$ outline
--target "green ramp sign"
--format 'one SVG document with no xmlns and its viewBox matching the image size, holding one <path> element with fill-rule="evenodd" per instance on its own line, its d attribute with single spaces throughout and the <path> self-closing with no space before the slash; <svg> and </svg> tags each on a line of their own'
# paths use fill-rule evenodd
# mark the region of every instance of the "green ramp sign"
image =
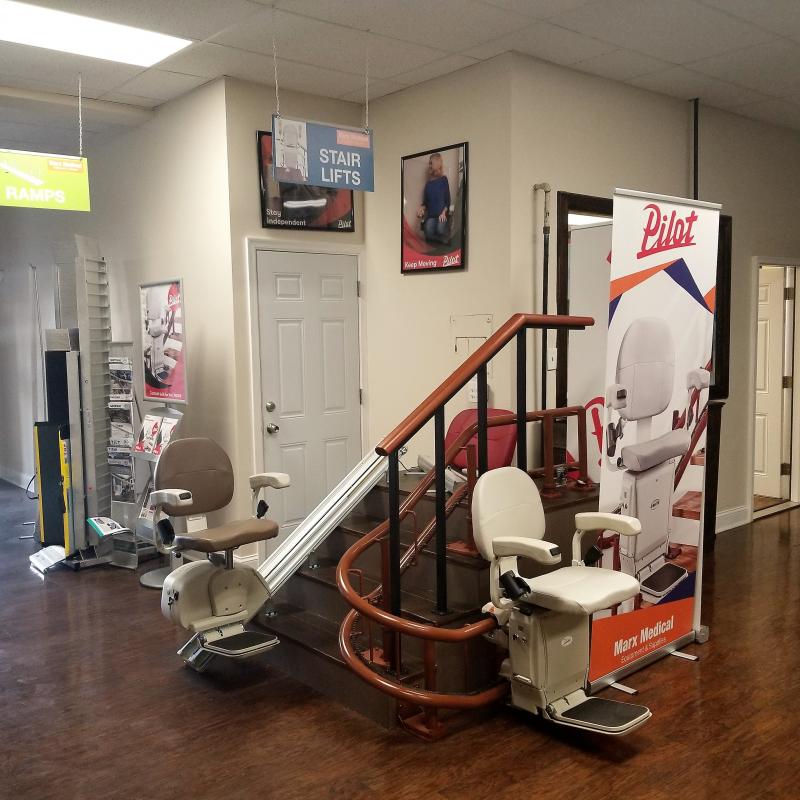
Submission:
<svg viewBox="0 0 800 800">
<path fill-rule="evenodd" d="M 90 211 L 90 200 L 88 178 L 88 163 L 86 158 L 0 149 L 0 206 L 79 211 Z"/>
</svg>

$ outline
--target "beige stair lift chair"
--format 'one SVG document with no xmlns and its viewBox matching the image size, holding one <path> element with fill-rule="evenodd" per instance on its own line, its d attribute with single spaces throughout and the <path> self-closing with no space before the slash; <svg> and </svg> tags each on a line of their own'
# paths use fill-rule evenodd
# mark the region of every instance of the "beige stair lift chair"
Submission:
<svg viewBox="0 0 800 800">
<path fill-rule="evenodd" d="M 155 506 L 155 525 L 163 550 L 202 553 L 206 558 L 184 563 L 166 577 L 161 598 L 162 614 L 193 635 L 178 652 L 187 664 L 198 671 L 203 671 L 214 656 L 245 658 L 264 652 L 280 643 L 276 637 L 245 629 L 247 625 L 270 596 L 260 574 L 250 566 L 234 563 L 234 551 L 240 546 L 271 539 L 278 535 L 278 524 L 264 517 L 268 507 L 260 495 L 267 488 L 281 489 L 289 485 L 289 476 L 282 473 L 264 473 L 249 477 L 255 516 L 209 528 L 197 523 L 197 517 L 224 508 L 233 498 L 234 476 L 230 460 L 224 450 L 210 438 L 187 438 L 171 441 L 159 459 L 151 501 Z M 192 518 L 188 531 L 176 534 L 168 517 Z"/>
</svg>

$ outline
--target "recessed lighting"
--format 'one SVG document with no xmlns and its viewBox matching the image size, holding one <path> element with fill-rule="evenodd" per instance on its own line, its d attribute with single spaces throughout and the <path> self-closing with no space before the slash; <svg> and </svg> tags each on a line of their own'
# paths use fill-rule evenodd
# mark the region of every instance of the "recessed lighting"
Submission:
<svg viewBox="0 0 800 800">
<path fill-rule="evenodd" d="M 609 224 L 613 221 L 609 217 L 570 213 L 568 216 L 568 224 L 570 227 L 574 227 L 603 224 Z"/>
<path fill-rule="evenodd" d="M 189 40 L 92 18 L 8 0 L 0 0 L 0 40 L 144 67 L 149 67 L 191 44 Z"/>
</svg>

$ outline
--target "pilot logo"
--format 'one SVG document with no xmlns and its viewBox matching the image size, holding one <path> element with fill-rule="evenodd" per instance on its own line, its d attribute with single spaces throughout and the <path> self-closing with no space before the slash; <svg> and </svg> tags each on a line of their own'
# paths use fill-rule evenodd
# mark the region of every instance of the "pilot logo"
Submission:
<svg viewBox="0 0 800 800">
<path fill-rule="evenodd" d="M 693 209 L 685 218 L 678 218 L 678 212 L 673 210 L 670 216 L 662 213 L 660 207 L 653 202 L 644 207 L 649 214 L 643 230 L 643 236 L 640 250 L 636 255 L 637 259 L 641 259 L 649 255 L 677 248 L 696 245 L 691 230 L 699 217 Z"/>
<path fill-rule="evenodd" d="M 661 499 L 657 498 L 652 501 L 650 505 L 650 509 L 653 510 L 659 506 L 660 504 L 660 500 Z"/>
</svg>

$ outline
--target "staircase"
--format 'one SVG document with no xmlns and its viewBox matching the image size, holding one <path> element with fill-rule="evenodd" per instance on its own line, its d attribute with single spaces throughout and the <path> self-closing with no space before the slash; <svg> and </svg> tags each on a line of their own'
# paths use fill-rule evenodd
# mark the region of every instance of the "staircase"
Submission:
<svg viewBox="0 0 800 800">
<path fill-rule="evenodd" d="M 304 567 L 294 574 L 272 603 L 260 613 L 255 623 L 280 639 L 281 645 L 269 653 L 270 664 L 386 728 L 397 725 L 398 702 L 362 680 L 345 664 L 338 642 L 340 624 L 350 608 L 336 586 L 336 566 L 347 549 L 388 517 L 388 491 L 384 478 L 328 538 Z M 489 599 L 488 564 L 481 559 L 447 551 L 448 615 L 436 614 L 434 594 L 436 563 L 433 541 L 419 553 L 415 563 L 402 577 L 402 617 L 427 625 L 457 628 L 482 618 L 481 608 Z M 496 647 L 480 637 L 460 645 L 434 643 L 439 691 L 450 693 L 469 693 L 487 685 L 496 676 L 498 668 Z M 561 497 L 544 500 L 549 528 L 567 553 L 574 528 L 573 514 L 597 507 L 597 493 L 580 493 L 563 490 Z M 407 686 L 419 688 L 424 684 L 423 644 L 419 639 L 403 636 L 401 645 L 403 670 L 400 679 Z M 435 516 L 435 499 L 429 494 L 416 506 L 416 532 L 413 518 L 406 518 L 401 527 L 401 545 L 404 553 L 420 530 Z M 358 562 L 363 575 L 352 580 L 364 596 L 373 590 L 381 580 L 380 548 L 372 547 Z M 463 541 L 466 536 L 466 503 L 459 504 L 448 519 L 447 542 Z M 379 626 L 372 625 L 373 667 L 395 680 L 394 673 L 375 665 L 383 641 Z M 406 497 L 419 480 L 419 476 L 402 473 L 400 485 L 401 494 Z M 367 629 L 357 637 L 357 647 L 366 652 L 370 645 Z M 531 564 L 529 575 L 537 572 Z"/>
</svg>

